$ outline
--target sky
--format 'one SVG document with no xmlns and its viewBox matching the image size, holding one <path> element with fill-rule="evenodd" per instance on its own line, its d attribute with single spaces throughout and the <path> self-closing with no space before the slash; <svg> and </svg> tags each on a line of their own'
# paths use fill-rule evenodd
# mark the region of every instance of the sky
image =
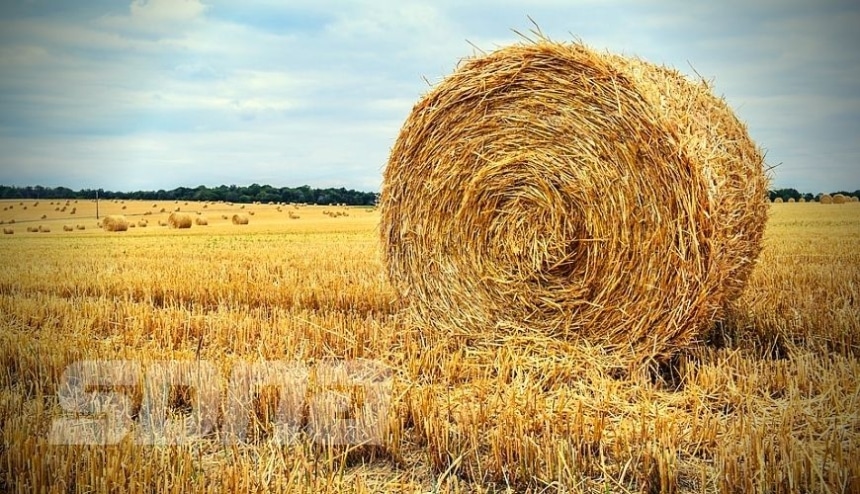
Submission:
<svg viewBox="0 0 860 494">
<path fill-rule="evenodd" d="M 672 0 L 400 1 L 248 0 L 129 0 L 24 1 L 0 1 L 0 184 L 58 186 L 130 191 L 220 184 L 333 187 L 379 190 L 388 153 L 413 105 L 435 84 L 455 69 L 459 60 L 480 50 L 491 51 L 521 40 L 513 30 L 528 32 L 533 18 L 544 34 L 557 41 L 579 40 L 596 49 L 636 56 L 711 80 L 717 94 L 725 97 L 766 155 L 774 188 L 793 187 L 805 193 L 860 189 L 860 7 L 853 1 L 737 0 L 686 2 Z"/>
</svg>

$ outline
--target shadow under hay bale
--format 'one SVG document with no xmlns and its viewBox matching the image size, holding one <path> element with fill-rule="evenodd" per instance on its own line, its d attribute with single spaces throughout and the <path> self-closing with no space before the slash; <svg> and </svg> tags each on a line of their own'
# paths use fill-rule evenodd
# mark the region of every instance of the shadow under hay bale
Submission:
<svg viewBox="0 0 860 494">
<path fill-rule="evenodd" d="M 760 151 L 724 101 L 714 96 L 706 82 L 690 81 L 676 71 L 631 58 L 594 52 L 582 45 L 543 41 L 508 47 L 465 62 L 417 103 L 402 128 L 385 168 L 381 199 L 381 232 L 388 275 L 416 322 L 454 335 L 493 338 L 501 334 L 539 333 L 574 340 L 582 339 L 637 356 L 665 356 L 700 336 L 741 292 L 758 255 L 767 214 L 767 180 Z"/>
</svg>

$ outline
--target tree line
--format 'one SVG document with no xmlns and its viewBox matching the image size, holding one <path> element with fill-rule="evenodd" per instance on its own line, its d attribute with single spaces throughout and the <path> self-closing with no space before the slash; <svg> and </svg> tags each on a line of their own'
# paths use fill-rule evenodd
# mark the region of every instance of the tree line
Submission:
<svg viewBox="0 0 860 494">
<path fill-rule="evenodd" d="M 220 201 L 237 203 L 268 202 L 302 203 L 324 205 L 336 204 L 359 205 L 374 205 L 377 199 L 377 193 L 342 188 L 315 188 L 305 185 L 298 187 L 275 187 L 268 185 L 253 184 L 248 186 L 222 185 L 215 187 L 199 186 L 194 188 L 180 187 L 169 190 L 120 192 L 98 189 L 98 196 L 105 199 L 148 200 Z M 0 185 L 0 199 L 91 199 L 96 197 L 96 189 L 85 189 L 75 190 L 65 187 L 27 186 L 23 187 Z M 768 191 L 771 202 L 779 196 L 784 202 L 790 199 L 812 201 L 817 201 L 822 194 L 802 193 L 792 187 Z M 860 197 L 860 189 L 853 192 L 839 191 L 830 194 Z"/>
<path fill-rule="evenodd" d="M 786 203 L 790 198 L 798 201 L 802 198 L 809 202 L 814 201 L 818 201 L 822 194 L 802 193 L 793 188 L 785 188 L 783 189 L 769 190 L 769 199 L 772 201 L 779 197 Z M 853 192 L 843 191 L 836 191 L 829 194 L 831 195 L 841 194 L 845 196 L 854 196 L 860 198 L 860 189 Z"/>
<path fill-rule="evenodd" d="M 298 187 L 275 187 L 268 185 L 253 184 L 248 186 L 224 185 L 215 187 L 199 186 L 194 188 L 180 187 L 169 190 L 123 192 L 98 189 L 98 197 L 105 199 L 144 200 L 222 201 L 235 203 L 270 202 L 300 203 L 326 205 L 335 204 L 360 205 L 374 205 L 377 199 L 377 193 L 342 188 L 315 188 L 305 185 Z M 23 187 L 0 185 L 0 199 L 92 199 L 96 197 L 96 189 L 85 189 L 75 190 L 65 187 L 27 186 Z"/>
</svg>

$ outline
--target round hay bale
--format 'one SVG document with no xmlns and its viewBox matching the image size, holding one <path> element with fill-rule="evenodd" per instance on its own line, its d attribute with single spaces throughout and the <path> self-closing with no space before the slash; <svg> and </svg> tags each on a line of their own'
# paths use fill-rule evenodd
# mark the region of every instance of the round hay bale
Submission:
<svg viewBox="0 0 860 494">
<path fill-rule="evenodd" d="M 168 226 L 168 224 L 167 222 L 162 220 L 158 220 L 158 225 L 161 226 Z"/>
<path fill-rule="evenodd" d="M 86 228 L 86 226 L 82 224 L 77 224 L 76 226 L 75 224 L 75 229 L 78 230 L 85 230 Z"/>
<path fill-rule="evenodd" d="M 63 225 L 63 231 L 65 231 L 69 232 L 74 231 L 74 227 L 70 225 Z"/>
<path fill-rule="evenodd" d="M 832 203 L 835 204 L 843 204 L 847 202 L 848 202 L 848 200 L 846 196 L 842 194 L 835 194 L 832 198 Z"/>
<path fill-rule="evenodd" d="M 138 227 L 147 227 L 148 225 L 148 221 L 144 219 L 140 220 L 137 222 Z"/>
<path fill-rule="evenodd" d="M 37 229 L 38 232 L 43 233 L 48 233 L 51 231 L 49 227 L 48 226 L 40 225 L 39 225 Z"/>
<path fill-rule="evenodd" d="M 831 195 L 827 194 L 822 194 L 819 199 L 820 204 L 832 204 L 833 202 L 833 198 Z"/>
<path fill-rule="evenodd" d="M 128 227 L 131 228 L 135 228 L 136 226 L 137 225 L 133 222 L 130 222 Z"/>
<path fill-rule="evenodd" d="M 856 196 L 850 196 L 850 201 L 848 202 L 860 202 L 860 198 L 859 198 Z"/>
<path fill-rule="evenodd" d="M 10 228 L 3 228 L 3 233 L 7 235 L 12 234 L 14 234 L 14 230 Z"/>
<path fill-rule="evenodd" d="M 101 222 L 101 226 L 105 231 L 112 232 L 117 232 L 128 231 L 130 224 L 126 217 L 122 215 L 107 215 Z"/>
<path fill-rule="evenodd" d="M 798 201 L 800 203 L 805 203 L 807 202 L 805 198 L 801 197 Z"/>
<path fill-rule="evenodd" d="M 249 223 L 249 219 L 247 215 L 237 213 L 232 216 L 232 223 L 236 225 L 246 225 Z"/>
<path fill-rule="evenodd" d="M 782 198 L 780 197 L 776 197 L 775 199 L 774 197 L 773 203 L 782 203 L 784 202 Z"/>
<path fill-rule="evenodd" d="M 221 217 L 224 220 L 226 220 L 230 218 L 226 215 L 222 214 Z"/>
<path fill-rule="evenodd" d="M 787 202 L 790 203 L 794 203 L 796 202 L 795 198 L 789 198 Z"/>
<path fill-rule="evenodd" d="M 33 226 L 28 226 L 26 229 L 26 231 L 31 233 L 36 232 L 38 232 L 38 228 Z"/>
<path fill-rule="evenodd" d="M 208 219 L 204 216 L 199 216 L 195 218 L 195 224 L 202 226 L 204 226 L 208 225 Z"/>
<path fill-rule="evenodd" d="M 174 212 L 169 215 L 168 219 L 168 223 L 171 228 L 186 229 L 191 227 L 193 223 L 192 217 L 190 214 Z"/>
<path fill-rule="evenodd" d="M 704 333 L 741 292 L 759 253 L 767 212 L 767 181 L 761 153 L 725 102 L 714 96 L 707 83 L 689 81 L 678 72 L 639 60 L 594 52 L 582 45 L 544 42 L 513 46 L 467 61 L 417 103 L 402 128 L 386 165 L 380 202 L 382 239 L 388 276 L 419 325 L 472 337 L 537 333 L 600 344 L 609 350 L 632 351 L 636 355 L 667 355 Z"/>
</svg>

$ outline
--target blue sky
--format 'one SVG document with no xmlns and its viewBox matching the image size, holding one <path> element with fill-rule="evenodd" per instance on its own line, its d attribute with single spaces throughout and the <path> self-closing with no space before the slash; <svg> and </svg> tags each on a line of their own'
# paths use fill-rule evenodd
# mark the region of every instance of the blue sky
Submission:
<svg viewBox="0 0 860 494">
<path fill-rule="evenodd" d="M 717 92 L 727 99 L 775 166 L 773 186 L 812 192 L 860 189 L 860 9 L 850 2 L 777 0 L 695 2 L 639 0 L 439 1 L 203 1 L 193 0 L 77 1 L 0 1 L 0 183 L 132 190 L 204 185 L 267 183 L 278 186 L 336 186 L 376 191 L 388 153 L 412 105 L 435 83 L 454 69 L 458 60 L 475 52 L 469 42 L 487 51 L 518 41 L 511 29 L 529 30 L 529 15 L 555 40 L 579 39 L 593 47 L 638 56 L 712 79 Z"/>
</svg>

